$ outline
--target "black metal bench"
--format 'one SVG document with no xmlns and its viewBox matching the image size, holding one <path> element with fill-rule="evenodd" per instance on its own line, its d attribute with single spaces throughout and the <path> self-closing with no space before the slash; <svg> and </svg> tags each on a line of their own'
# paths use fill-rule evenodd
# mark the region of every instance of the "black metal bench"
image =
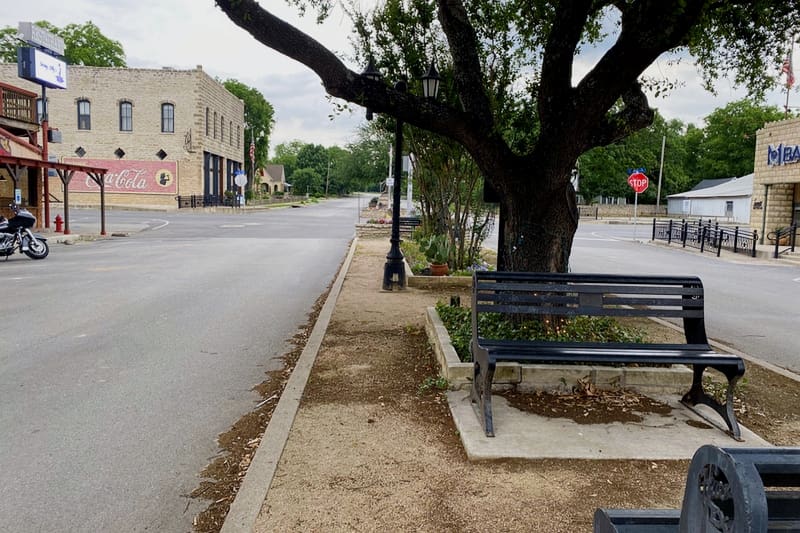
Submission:
<svg viewBox="0 0 800 533">
<path fill-rule="evenodd" d="M 421 217 L 399 217 L 398 219 L 400 231 L 403 232 L 410 233 L 414 231 L 418 227 L 421 225 Z"/>
<path fill-rule="evenodd" d="M 500 272 L 476 271 L 473 275 L 472 302 L 472 336 L 471 349 L 475 366 L 470 399 L 479 406 L 479 417 L 487 436 L 494 436 L 491 401 L 493 375 L 498 362 L 537 363 L 640 364 L 685 364 L 693 367 L 693 384 L 681 401 L 690 406 L 704 404 L 715 410 L 724 420 L 732 437 L 741 441 L 740 430 L 733 409 L 733 393 L 735 385 L 746 369 L 739 356 L 714 352 L 708 344 L 704 323 L 704 299 L 702 282 L 696 277 L 646 276 L 631 276 L 596 274 Z M 527 341 L 486 338 L 482 333 L 480 316 L 485 313 L 500 313 L 506 315 L 527 315 L 543 318 L 548 317 L 597 316 L 682 318 L 686 342 L 682 344 Z M 720 403 L 703 389 L 702 377 L 706 368 L 712 368 L 722 373 L 728 381 L 725 403 Z"/>
<path fill-rule="evenodd" d="M 800 531 L 800 448 L 721 448 L 707 444 L 696 451 L 690 465 L 681 510 L 619 510 L 597 509 L 594 516 L 594 533 L 732 532 L 743 533 Z"/>
</svg>

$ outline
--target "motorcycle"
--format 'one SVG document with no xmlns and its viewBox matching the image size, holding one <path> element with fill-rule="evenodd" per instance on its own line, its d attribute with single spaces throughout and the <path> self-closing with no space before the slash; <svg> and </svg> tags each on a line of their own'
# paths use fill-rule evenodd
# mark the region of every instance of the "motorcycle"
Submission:
<svg viewBox="0 0 800 533">
<path fill-rule="evenodd" d="M 33 259 L 44 259 L 49 253 L 49 248 L 45 238 L 30 231 L 36 222 L 36 217 L 26 209 L 14 204 L 9 204 L 14 216 L 8 219 L 0 215 L 0 257 L 6 257 L 6 259 L 18 250 Z"/>
</svg>

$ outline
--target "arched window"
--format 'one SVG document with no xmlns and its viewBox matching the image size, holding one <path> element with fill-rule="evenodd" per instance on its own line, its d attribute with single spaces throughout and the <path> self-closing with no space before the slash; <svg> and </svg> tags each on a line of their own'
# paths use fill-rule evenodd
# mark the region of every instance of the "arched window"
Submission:
<svg viewBox="0 0 800 533">
<path fill-rule="evenodd" d="M 174 105 L 170 103 L 162 103 L 161 108 L 161 131 L 164 133 L 174 133 L 175 129 L 174 118 L 175 118 L 174 111 Z"/>
<path fill-rule="evenodd" d="M 77 114 L 78 130 L 91 130 L 91 105 L 88 99 L 82 99 L 77 101 Z"/>
<path fill-rule="evenodd" d="M 120 131 L 131 132 L 133 128 L 132 125 L 132 110 L 133 106 L 131 102 L 127 101 L 122 101 L 119 105 L 119 127 Z"/>
</svg>

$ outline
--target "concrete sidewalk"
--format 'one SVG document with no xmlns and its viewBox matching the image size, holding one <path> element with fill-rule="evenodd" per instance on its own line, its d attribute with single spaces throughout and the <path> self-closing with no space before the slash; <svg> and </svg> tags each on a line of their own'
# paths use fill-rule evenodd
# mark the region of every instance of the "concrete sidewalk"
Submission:
<svg viewBox="0 0 800 533">
<path fill-rule="evenodd" d="M 722 446 L 770 446 L 767 442 L 743 427 L 744 442 L 733 441 L 723 430 L 718 415 L 702 407 L 698 411 L 691 410 L 678 403 L 675 397 L 662 399 L 672 407 L 670 415 L 649 415 L 639 423 L 579 424 L 566 419 L 541 417 L 512 408 L 502 397 L 495 395 L 493 401 L 497 437 L 488 438 L 484 435 L 466 391 L 451 391 L 446 396 L 464 448 L 470 459 L 524 459 L 561 458 L 589 459 L 689 459 L 701 445 L 710 443 Z M 351 268 L 365 257 L 354 252 L 360 241 L 355 240 L 316 323 L 315 327 L 280 400 L 222 528 L 224 533 L 253 531 L 288 440 L 294 438 L 291 429 L 300 406 L 302 396 L 329 323 L 336 312 L 336 303 L 340 296 L 374 298 L 374 294 L 353 295 L 346 293 L 352 288 L 345 281 Z M 385 248 L 385 241 L 374 245 L 369 241 L 361 241 L 361 245 Z"/>
</svg>

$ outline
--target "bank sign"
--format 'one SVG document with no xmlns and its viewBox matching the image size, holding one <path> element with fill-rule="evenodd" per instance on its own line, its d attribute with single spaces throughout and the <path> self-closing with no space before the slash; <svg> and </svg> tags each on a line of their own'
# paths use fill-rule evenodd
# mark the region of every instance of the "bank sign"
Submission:
<svg viewBox="0 0 800 533">
<path fill-rule="evenodd" d="M 776 166 L 800 162 L 800 145 L 780 144 L 776 146 L 770 145 L 768 147 L 767 164 L 770 166 Z"/>
<path fill-rule="evenodd" d="M 143 194 L 177 194 L 177 162 L 162 161 L 98 160 L 70 158 L 65 158 L 64 163 L 78 164 L 108 169 L 104 179 L 106 193 Z M 69 191 L 74 192 L 99 192 L 99 186 L 84 172 L 77 171 L 69 183 Z"/>
</svg>

